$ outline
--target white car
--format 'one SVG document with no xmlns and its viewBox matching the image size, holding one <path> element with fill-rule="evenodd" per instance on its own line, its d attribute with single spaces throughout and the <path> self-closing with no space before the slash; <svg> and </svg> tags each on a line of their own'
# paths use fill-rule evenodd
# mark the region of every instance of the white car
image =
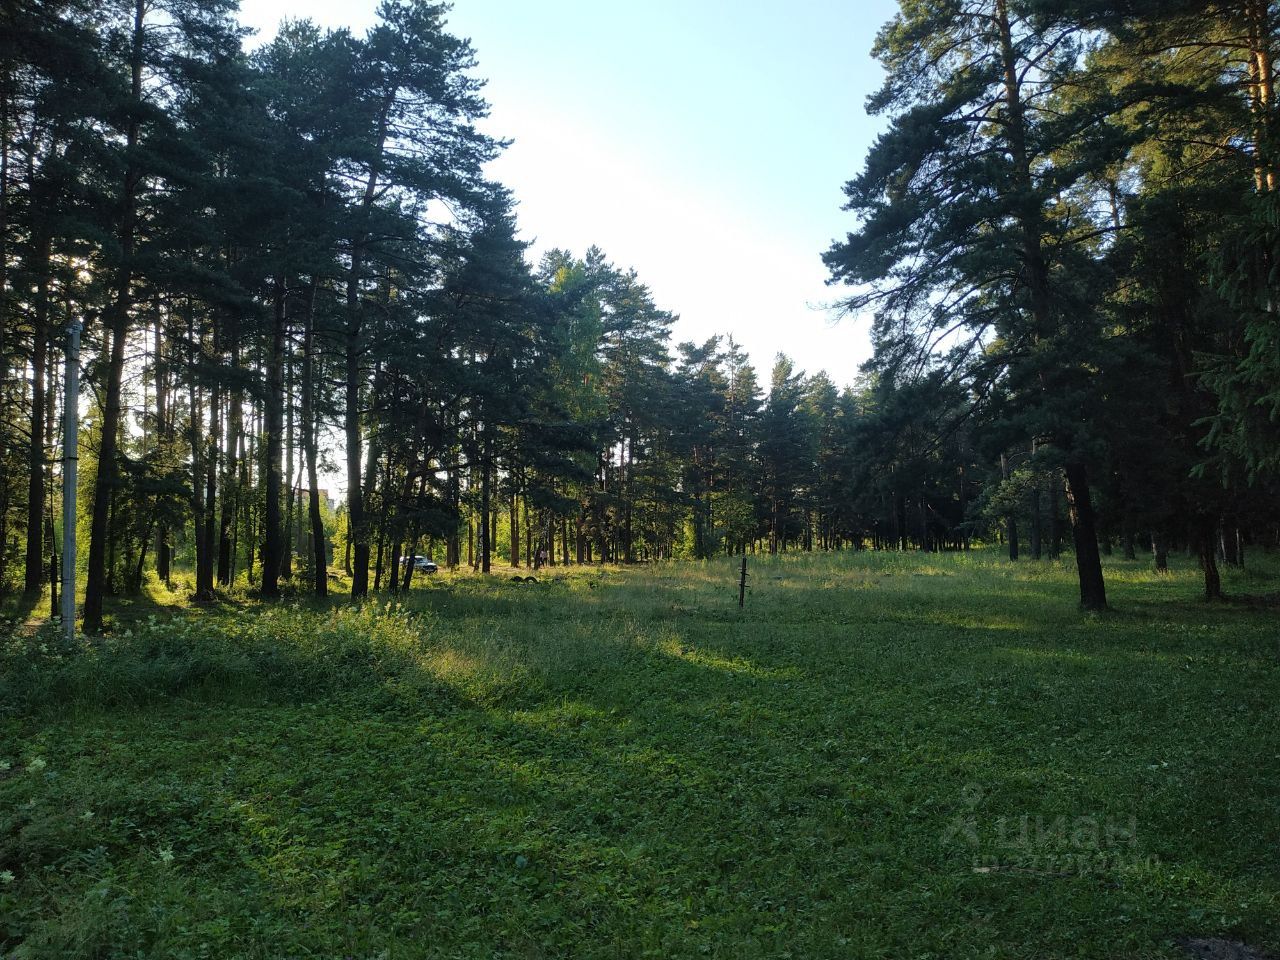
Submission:
<svg viewBox="0 0 1280 960">
<path fill-rule="evenodd" d="M 433 573 L 438 572 L 438 565 L 427 557 L 414 555 L 401 558 L 401 565 L 406 566 L 412 562 L 414 570 L 418 572 Z"/>
</svg>

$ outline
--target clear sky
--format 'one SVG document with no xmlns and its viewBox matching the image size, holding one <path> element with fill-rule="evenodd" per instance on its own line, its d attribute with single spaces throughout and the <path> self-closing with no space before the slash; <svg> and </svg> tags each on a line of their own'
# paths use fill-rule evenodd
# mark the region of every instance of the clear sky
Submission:
<svg viewBox="0 0 1280 960">
<path fill-rule="evenodd" d="M 595 243 L 620 267 L 634 267 L 662 307 L 680 315 L 675 342 L 731 333 L 748 350 L 766 382 L 775 353 L 784 351 L 809 373 L 824 369 L 840 384 L 850 383 L 869 352 L 866 318 L 834 319 L 823 307 L 839 293 L 826 285 L 820 253 L 852 225 L 841 209 L 841 185 L 856 174 L 879 125 L 864 113 L 865 98 L 881 84 L 881 69 L 869 54 L 876 32 L 897 8 L 893 0 L 645 0 L 456 0 L 449 20 L 451 32 L 472 39 L 492 110 L 484 129 L 514 142 L 490 172 L 514 191 L 524 238 L 534 241 L 534 252 L 559 246 L 580 253 Z M 242 22 L 269 38 L 282 17 L 308 17 L 326 27 L 349 26 L 359 34 L 375 20 L 376 0 L 241 0 Z"/>
</svg>

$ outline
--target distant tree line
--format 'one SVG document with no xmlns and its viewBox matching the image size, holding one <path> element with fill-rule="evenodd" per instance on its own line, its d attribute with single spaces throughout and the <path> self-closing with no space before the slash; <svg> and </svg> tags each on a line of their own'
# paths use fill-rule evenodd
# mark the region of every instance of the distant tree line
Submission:
<svg viewBox="0 0 1280 960">
<path fill-rule="evenodd" d="M 791 549 L 957 549 L 995 537 L 1038 558 L 1073 544 L 1086 607 L 1105 603 L 1098 552 L 1151 545 L 1157 567 L 1179 546 L 1200 556 L 1213 595 L 1218 561 L 1241 562 L 1243 544 L 1275 542 L 1280 362 L 1270 288 L 1275 247 L 1269 50 L 1274 20 L 1266 4 L 1217 7 L 1090 3 L 1045 5 L 1001 0 L 909 5 L 877 44 L 890 79 L 872 106 L 893 118 L 848 195 L 859 229 L 826 255 L 835 280 L 855 285 L 848 306 L 876 309 L 875 354 L 858 383 L 844 389 L 779 357 L 764 384 L 732 337 L 671 345 L 673 321 L 634 273 L 614 267 L 601 251 L 552 251 L 531 265 L 508 192 L 483 174 L 502 145 L 476 129 L 486 110 L 469 45 L 447 33 L 444 5 L 388 1 L 365 37 L 291 21 L 253 53 L 224 0 L 15 0 L 4 5 L 0 63 L 0 591 L 38 594 L 58 564 L 60 364 L 68 322 L 85 322 L 85 424 L 80 463 L 86 629 L 101 629 L 105 598 L 189 571 L 197 600 L 239 583 L 276 598 L 288 583 L 323 596 L 340 568 L 354 597 L 409 588 L 417 554 L 455 565 L 617 562 Z M 346 492 L 334 514 L 322 494 L 334 475 Z"/>
<path fill-rule="evenodd" d="M 1159 570 L 1178 546 L 1200 558 L 1208 598 L 1220 596 L 1219 563 L 1241 564 L 1246 543 L 1275 546 L 1280 515 L 1280 324 L 1276 272 L 1280 259 L 1279 145 L 1274 63 L 1279 15 L 1269 0 L 965 0 L 904 3 L 875 43 L 888 79 L 867 106 L 888 120 L 861 173 L 845 189 L 857 227 L 825 255 L 834 281 L 848 285 L 847 308 L 875 311 L 875 357 L 866 368 L 887 415 L 924 428 L 925 438 L 901 433 L 873 459 L 929 484 L 967 472 L 974 461 L 1001 469 L 982 486 L 986 516 L 1003 518 L 1012 553 L 1027 539 L 1034 554 L 1058 548 L 1064 499 L 1085 608 L 1107 604 L 1099 549 L 1150 547 Z"/>
</svg>

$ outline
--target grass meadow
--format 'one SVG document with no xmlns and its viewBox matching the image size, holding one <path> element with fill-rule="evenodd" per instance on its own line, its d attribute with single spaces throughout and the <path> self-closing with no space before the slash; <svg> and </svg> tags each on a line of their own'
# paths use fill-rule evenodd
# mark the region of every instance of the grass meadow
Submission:
<svg viewBox="0 0 1280 960">
<path fill-rule="evenodd" d="M 18 958 L 699 958 L 1177 958 L 1187 937 L 1216 937 L 1280 952 L 1280 607 L 1280 566 L 1264 557 L 1225 581 L 1237 603 L 1204 605 L 1193 567 L 1159 578 L 1139 562 L 1108 563 L 1112 613 L 1082 616 L 1069 564 L 1010 562 L 979 551 L 968 555 L 853 554 L 753 558 L 745 611 L 737 610 L 737 561 L 543 571 L 541 583 L 438 574 L 399 603 L 264 606 L 245 599 L 194 612 L 163 590 L 117 609 L 109 637 L 69 648 L 48 632 L 10 631 L 0 652 L 0 957 Z"/>
</svg>

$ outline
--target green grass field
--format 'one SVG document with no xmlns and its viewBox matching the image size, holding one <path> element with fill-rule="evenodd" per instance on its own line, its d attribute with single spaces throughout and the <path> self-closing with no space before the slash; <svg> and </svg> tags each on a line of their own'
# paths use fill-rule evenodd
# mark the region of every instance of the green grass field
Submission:
<svg viewBox="0 0 1280 960">
<path fill-rule="evenodd" d="M 94 646 L 66 649 L 49 635 L 9 639 L 0 664 L 0 957 L 147 957 L 612 957 L 1175 958 L 1181 937 L 1218 937 L 1280 951 L 1280 610 L 1266 602 L 1203 605 L 1194 569 L 1159 579 L 1138 562 L 1109 564 L 1112 614 L 1078 614 L 1070 567 L 968 556 L 848 555 L 754 559 L 746 612 L 737 610 L 735 561 L 559 573 L 537 584 L 440 575 L 399 607 L 224 606 L 215 611 L 122 607 L 115 634 Z M 1225 582 L 1234 595 L 1274 595 L 1278 569 L 1264 564 Z"/>
</svg>

